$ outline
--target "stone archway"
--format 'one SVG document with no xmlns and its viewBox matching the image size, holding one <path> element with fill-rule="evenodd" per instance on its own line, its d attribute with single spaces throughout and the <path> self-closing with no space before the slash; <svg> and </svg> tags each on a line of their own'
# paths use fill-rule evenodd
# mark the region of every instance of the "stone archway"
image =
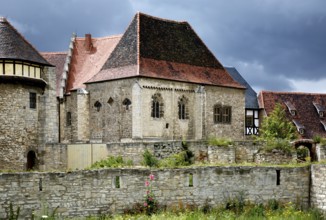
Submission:
<svg viewBox="0 0 326 220">
<path fill-rule="evenodd" d="M 27 153 L 27 161 L 26 168 L 27 170 L 31 170 L 35 169 L 36 165 L 36 155 L 35 151 L 31 150 Z"/>
<path fill-rule="evenodd" d="M 309 149 L 309 153 L 310 155 L 311 161 L 317 161 L 316 145 L 314 141 L 311 139 L 300 139 L 302 140 L 298 140 L 293 143 L 293 144 L 295 148 L 296 149 L 297 149 L 302 146 L 303 146 Z"/>
</svg>

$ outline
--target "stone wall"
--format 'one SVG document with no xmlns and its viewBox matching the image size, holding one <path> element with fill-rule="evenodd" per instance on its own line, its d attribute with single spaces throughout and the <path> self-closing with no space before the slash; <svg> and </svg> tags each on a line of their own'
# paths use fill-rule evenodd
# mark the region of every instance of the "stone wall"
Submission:
<svg viewBox="0 0 326 220">
<path fill-rule="evenodd" d="M 315 164 L 311 165 L 311 204 L 312 206 L 321 210 L 326 214 L 326 165 L 313 165 Z"/>
<path fill-rule="evenodd" d="M 182 149 L 183 142 L 189 150 L 194 154 L 194 159 L 195 163 L 205 162 L 216 163 L 231 163 L 254 162 L 254 156 L 262 146 L 261 143 L 255 143 L 251 141 L 242 141 L 234 142 L 234 146 L 222 147 L 207 146 L 206 141 L 166 141 L 162 142 L 156 141 L 144 141 L 142 142 L 131 142 L 123 143 L 119 142 L 103 144 L 99 143 L 87 144 L 88 143 L 72 144 L 50 144 L 40 147 L 40 152 L 39 156 L 41 165 L 40 170 L 55 170 L 60 169 L 64 170 L 69 169 L 83 169 L 90 166 L 93 163 L 99 160 L 104 159 L 109 156 L 121 156 L 126 160 L 132 160 L 135 165 L 141 165 L 143 158 L 143 154 L 146 149 L 150 151 L 156 158 L 161 159 L 168 157 L 173 154 L 179 153 Z M 58 155 L 52 157 L 51 155 Z"/>
<path fill-rule="evenodd" d="M 116 142 L 122 140 L 130 140 L 132 137 L 132 113 L 134 105 L 132 98 L 132 87 L 135 82 L 135 79 L 126 79 L 122 80 L 118 80 L 87 85 L 87 89 L 90 93 L 89 110 L 89 122 L 90 138 L 91 142 L 96 143 Z M 96 101 L 102 105 L 99 108 L 95 106 Z M 127 105 L 123 104 L 129 100 L 130 104 Z"/>
<path fill-rule="evenodd" d="M 318 161 L 322 160 L 326 160 L 326 146 L 325 146 L 318 144 L 317 144 L 316 148 Z"/>
<path fill-rule="evenodd" d="M 43 91 L 41 88 L 17 83 L 16 84 L 4 83 L 0 82 L 1 91 L 0 94 L 0 169 L 21 170 L 26 170 L 27 155 L 30 150 L 37 152 L 37 148 L 39 141 L 39 135 L 38 131 L 39 127 L 38 120 L 39 114 L 38 110 L 40 103 L 39 99 Z M 30 92 L 36 93 L 36 108 L 30 108 Z"/>
<path fill-rule="evenodd" d="M 207 149 L 208 155 L 208 162 L 212 164 L 223 163 L 235 163 L 235 148 L 232 146 L 208 146 L 208 151 Z"/>
<path fill-rule="evenodd" d="M 58 207 L 57 212 L 60 216 L 67 217 L 85 216 L 112 213 L 121 213 L 125 209 L 131 208 L 136 203 L 142 203 L 145 190 L 144 183 L 151 171 L 155 177 L 153 185 L 153 191 L 160 204 L 170 206 L 189 205 L 202 206 L 208 202 L 211 206 L 223 203 L 228 199 L 243 194 L 246 200 L 265 203 L 271 199 L 275 199 L 284 202 L 301 202 L 304 207 L 309 206 L 309 167 L 293 168 L 251 167 L 200 167 L 196 168 L 156 170 L 142 169 L 108 169 L 89 171 L 78 171 L 65 173 L 61 172 L 55 173 L 0 173 L 0 218 L 6 218 L 5 211 L 11 203 L 21 208 L 21 216 L 27 220 L 33 211 L 38 212 L 46 205 L 50 211 Z M 192 184 L 188 179 L 193 176 Z"/>
<path fill-rule="evenodd" d="M 284 151 L 274 149 L 271 152 L 261 151 L 254 155 L 254 162 L 258 164 L 266 163 L 271 164 L 286 164 L 297 161 L 297 156 L 296 152 L 289 153 L 285 153 Z"/>
</svg>

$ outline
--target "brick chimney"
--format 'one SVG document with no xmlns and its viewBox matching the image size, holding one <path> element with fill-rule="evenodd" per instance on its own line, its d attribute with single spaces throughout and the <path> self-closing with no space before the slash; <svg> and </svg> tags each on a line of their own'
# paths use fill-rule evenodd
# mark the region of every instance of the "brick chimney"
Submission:
<svg viewBox="0 0 326 220">
<path fill-rule="evenodd" d="M 91 34 L 85 34 L 85 45 L 84 43 L 86 51 L 91 52 L 91 51 L 93 47 L 92 43 L 92 39 Z"/>
</svg>

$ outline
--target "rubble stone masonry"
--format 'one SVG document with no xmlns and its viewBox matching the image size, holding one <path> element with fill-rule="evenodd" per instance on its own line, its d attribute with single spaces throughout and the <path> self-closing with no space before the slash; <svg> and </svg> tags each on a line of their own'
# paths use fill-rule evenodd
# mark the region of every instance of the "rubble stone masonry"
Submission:
<svg viewBox="0 0 326 220">
<path fill-rule="evenodd" d="M 150 173 L 154 174 L 155 179 L 152 185 L 156 198 L 161 205 L 173 206 L 188 205 L 202 206 L 208 203 L 212 206 L 223 203 L 228 199 L 237 197 L 241 194 L 249 201 L 267 203 L 271 198 L 284 202 L 299 202 L 306 208 L 309 204 L 309 193 L 310 171 L 309 167 L 288 168 L 274 167 L 198 167 L 196 168 L 172 169 L 104 169 L 89 171 L 39 173 L 35 172 L 25 173 L 0 173 L 0 218 L 6 218 L 6 212 L 11 202 L 15 208 L 19 206 L 21 210 L 21 217 L 25 219 L 30 218 L 32 211 L 40 213 L 43 207 L 47 207 L 49 212 L 58 207 L 57 214 L 63 217 L 71 217 L 97 215 L 112 213 L 120 213 L 126 209 L 130 209 L 136 203 L 143 203 L 146 188 L 144 183 Z M 321 167 L 318 179 L 320 187 L 325 181 L 325 167 Z M 325 197 L 321 195 L 326 191 L 321 188 L 319 190 L 321 200 L 315 200 L 325 202 Z"/>
</svg>

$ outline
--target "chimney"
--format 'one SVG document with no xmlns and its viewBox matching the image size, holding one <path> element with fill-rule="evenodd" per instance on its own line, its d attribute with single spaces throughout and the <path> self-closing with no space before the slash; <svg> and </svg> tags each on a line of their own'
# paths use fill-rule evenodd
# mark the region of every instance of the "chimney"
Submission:
<svg viewBox="0 0 326 220">
<path fill-rule="evenodd" d="M 93 46 L 92 45 L 92 39 L 91 34 L 85 34 L 85 47 L 86 51 L 91 52 Z"/>
</svg>

